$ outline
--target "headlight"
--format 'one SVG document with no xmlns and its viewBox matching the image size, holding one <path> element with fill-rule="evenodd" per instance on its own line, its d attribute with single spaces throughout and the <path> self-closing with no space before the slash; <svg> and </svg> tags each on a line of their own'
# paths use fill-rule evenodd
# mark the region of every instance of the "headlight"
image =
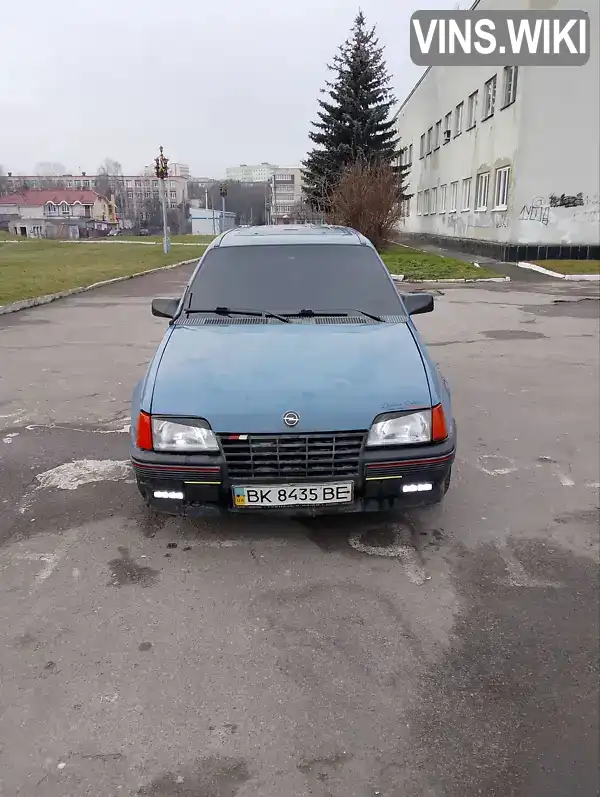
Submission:
<svg viewBox="0 0 600 797">
<path fill-rule="evenodd" d="M 171 420 L 152 417 L 152 437 L 154 450 L 161 451 L 198 452 L 211 451 L 217 451 L 219 447 L 215 435 L 205 422 L 200 421 L 194 424 L 187 424 Z"/>
<path fill-rule="evenodd" d="M 423 410 L 408 414 L 391 415 L 386 417 L 382 417 L 374 422 L 369 432 L 366 445 L 371 446 L 394 445 L 405 445 L 431 442 L 432 438 L 431 429 L 431 410 Z"/>
</svg>

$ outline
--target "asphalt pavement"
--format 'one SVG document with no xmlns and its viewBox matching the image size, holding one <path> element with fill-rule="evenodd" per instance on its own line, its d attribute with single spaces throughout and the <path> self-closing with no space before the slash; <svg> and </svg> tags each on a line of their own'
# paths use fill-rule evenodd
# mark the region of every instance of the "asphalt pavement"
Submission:
<svg viewBox="0 0 600 797">
<path fill-rule="evenodd" d="M 418 317 L 417 324 L 451 385 L 460 438 L 452 485 L 442 507 L 400 516 L 298 521 L 239 517 L 195 522 L 157 516 L 143 507 L 128 466 L 129 397 L 164 331 L 164 322 L 149 315 L 154 295 L 178 295 L 190 271 L 190 266 L 116 284 L 0 319 L 0 796 L 5 797 L 470 797 L 591 797 L 598 794 L 598 625 L 599 359 L 597 287 L 548 281 L 440 288 L 434 314 Z"/>
</svg>

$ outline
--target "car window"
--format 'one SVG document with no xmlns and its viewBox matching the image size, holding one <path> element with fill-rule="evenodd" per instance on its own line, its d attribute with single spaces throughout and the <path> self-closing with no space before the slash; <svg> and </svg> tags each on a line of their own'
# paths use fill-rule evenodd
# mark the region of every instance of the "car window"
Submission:
<svg viewBox="0 0 600 797">
<path fill-rule="evenodd" d="M 374 250 L 367 246 L 314 244 L 260 245 L 219 247 L 209 250 L 190 286 L 192 308 L 209 308 L 221 306 L 263 309 L 282 311 L 296 311 L 304 308 L 320 311 L 348 309 L 359 309 L 379 315 L 392 315 L 401 312 L 402 306 L 394 287 Z"/>
</svg>

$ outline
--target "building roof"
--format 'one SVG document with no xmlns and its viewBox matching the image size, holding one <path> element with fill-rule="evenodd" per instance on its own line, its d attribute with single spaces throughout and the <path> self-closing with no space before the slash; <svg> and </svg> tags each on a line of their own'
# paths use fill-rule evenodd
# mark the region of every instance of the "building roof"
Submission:
<svg viewBox="0 0 600 797">
<path fill-rule="evenodd" d="M 212 245 L 221 247 L 259 245 L 304 244 L 332 244 L 369 245 L 369 241 L 356 231 L 346 227 L 306 224 L 299 225 L 267 225 L 233 229 L 224 233 Z"/>
<path fill-rule="evenodd" d="M 97 192 L 90 190 L 64 189 L 29 189 L 20 192 L 0 197 L 0 205 L 40 206 L 50 202 L 57 204 L 64 202 L 70 205 L 77 203 L 84 205 L 92 205 L 100 196 Z"/>
</svg>

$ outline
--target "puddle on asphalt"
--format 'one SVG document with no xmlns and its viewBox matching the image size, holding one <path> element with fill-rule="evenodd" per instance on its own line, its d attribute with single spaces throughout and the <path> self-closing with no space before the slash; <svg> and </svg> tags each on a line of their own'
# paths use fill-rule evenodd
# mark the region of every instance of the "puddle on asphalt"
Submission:
<svg viewBox="0 0 600 797">
<path fill-rule="evenodd" d="M 138 565 L 130 556 L 129 550 L 125 547 L 119 547 L 118 550 L 120 554 L 121 558 L 112 560 L 108 563 L 111 570 L 112 578 L 110 585 L 119 587 L 136 584 L 145 587 L 154 585 L 160 572 L 147 566 Z"/>
<path fill-rule="evenodd" d="M 482 334 L 489 338 L 500 340 L 531 339 L 538 339 L 547 338 L 547 336 L 541 333 L 526 331 L 528 330 L 512 329 L 505 330 L 487 330 L 482 332 Z"/>
<path fill-rule="evenodd" d="M 544 316 L 579 318 L 598 318 L 600 313 L 600 299 L 597 297 L 586 297 L 578 299 L 562 299 L 554 300 L 551 304 L 537 305 L 530 305 L 519 307 L 524 312 Z"/>
<path fill-rule="evenodd" d="M 182 769 L 180 773 L 165 773 L 137 791 L 137 797 L 213 797 L 235 797 L 244 783 L 250 780 L 251 776 L 246 763 L 243 759 L 225 757 L 214 755 L 199 761 L 193 770 Z"/>
</svg>

